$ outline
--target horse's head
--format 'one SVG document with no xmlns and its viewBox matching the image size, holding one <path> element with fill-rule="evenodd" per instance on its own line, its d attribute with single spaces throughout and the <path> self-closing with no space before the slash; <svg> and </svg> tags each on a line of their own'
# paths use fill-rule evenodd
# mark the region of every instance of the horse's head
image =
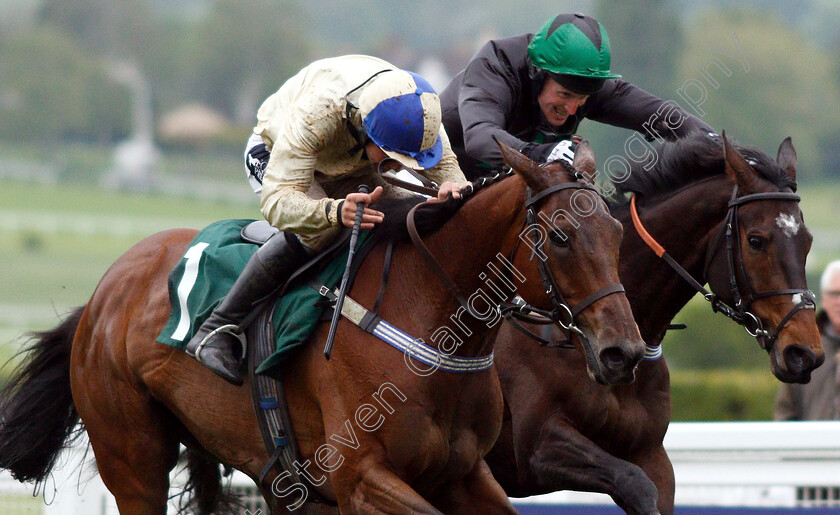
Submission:
<svg viewBox="0 0 840 515">
<path fill-rule="evenodd" d="M 746 328 L 769 353 L 773 374 L 782 381 L 805 383 L 809 381 L 811 372 L 824 361 L 815 315 L 813 294 L 807 290 L 805 271 L 806 257 L 811 247 L 812 237 L 804 223 L 795 190 L 796 168 L 796 152 L 789 137 L 780 144 L 776 161 L 762 153 L 744 157 L 723 134 L 726 173 L 737 186 L 735 195 L 729 204 L 729 213 L 710 252 L 707 279 L 712 290 L 743 316 Z M 781 177 L 784 181 L 770 181 L 767 177 Z"/>
<path fill-rule="evenodd" d="M 586 141 L 578 146 L 572 167 L 561 161 L 541 166 L 507 146 L 500 144 L 505 160 L 524 180 L 527 186 L 526 201 L 526 220 L 518 237 L 513 264 L 528 277 L 518 292 L 531 305 L 551 313 L 551 318 L 568 330 L 573 342 L 585 356 L 589 375 L 601 384 L 615 384 L 631 382 L 634 378 L 635 369 L 644 354 L 645 348 L 619 280 L 618 271 L 619 248 L 623 230 L 621 224 L 610 215 L 606 205 L 592 185 L 595 174 L 594 154 Z"/>
</svg>

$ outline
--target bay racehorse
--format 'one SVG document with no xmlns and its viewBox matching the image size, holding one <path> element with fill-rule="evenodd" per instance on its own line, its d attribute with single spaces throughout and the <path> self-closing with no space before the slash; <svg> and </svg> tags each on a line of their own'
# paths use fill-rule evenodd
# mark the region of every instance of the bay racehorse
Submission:
<svg viewBox="0 0 840 515">
<path fill-rule="evenodd" d="M 740 317 L 768 353 L 773 374 L 784 382 L 808 382 L 811 371 L 824 361 L 813 308 L 813 299 L 806 290 L 805 263 L 812 238 L 805 225 L 795 194 L 796 154 L 789 137 L 781 144 L 776 161 L 757 149 L 734 148 L 727 140 L 701 134 L 661 146 L 657 165 L 649 171 L 636 169 L 619 188 L 636 194 L 640 227 L 699 283 L 707 282 L 715 296 L 708 299 L 734 307 L 740 298 L 742 310 L 755 316 L 760 325 L 747 314 Z M 561 490 L 593 491 L 609 494 L 627 513 L 673 513 L 674 504 L 674 472 L 662 444 L 670 418 L 669 370 L 664 358 L 641 362 L 635 383 L 609 387 L 585 380 L 585 361 L 563 348 L 543 349 L 506 323 L 496 341 L 497 366 L 505 399 L 505 417 L 500 438 L 486 459 L 498 481 L 511 496 L 526 496 Z M 646 344 L 659 346 L 673 317 L 698 291 L 652 250 L 633 225 L 630 203 L 620 203 L 611 210 L 625 227 L 620 256 L 620 275 Z M 732 237 L 726 238 L 727 223 L 733 225 Z"/>
<path fill-rule="evenodd" d="M 197 232 L 193 230 L 170 230 L 150 236 L 126 252 L 104 275 L 87 305 L 78 309 L 57 328 L 38 337 L 2 395 L 0 417 L 0 465 L 21 480 L 43 480 L 80 417 L 92 445 L 100 475 L 124 514 L 161 514 L 166 512 L 169 478 L 181 445 L 246 473 L 256 481 L 268 459 L 248 390 L 227 384 L 184 353 L 154 342 L 170 315 L 167 278 Z M 490 289 L 502 289 L 502 278 L 491 280 L 485 268 L 494 265 L 526 301 L 561 318 L 564 306 L 590 302 L 572 321 L 580 336 L 575 338 L 593 377 L 604 384 L 629 383 L 645 350 L 626 297 L 616 286 L 621 227 L 584 179 L 595 175 L 594 157 L 586 144 L 581 146 L 573 168 L 559 164 L 542 168 L 506 148 L 505 155 L 517 173 L 476 192 L 450 219 L 423 240 L 454 289 L 410 243 L 398 243 L 393 250 L 390 278 L 379 315 L 409 335 L 430 339 L 461 361 L 489 363 L 498 327 Z M 320 345 L 308 345 L 288 360 L 284 384 L 301 458 L 298 471 L 323 498 L 334 500 L 345 513 L 510 513 L 515 511 L 482 458 L 494 443 L 501 427 L 503 400 L 494 366 L 461 374 L 425 367 L 342 319 L 331 360 L 325 361 Z M 350 296 L 369 308 L 376 299 L 384 261 L 383 245 L 376 246 L 359 269 Z M 273 490 L 274 471 L 259 486 L 274 511 L 294 510 L 303 497 Z M 588 217 L 575 227 L 570 220 L 574 202 L 588 210 Z M 328 328 L 322 322 L 312 341 L 323 342 Z M 455 297 L 470 297 L 467 316 Z M 586 301 L 597 291 L 610 292 L 595 301 Z M 435 203 L 424 203 L 421 210 L 435 210 Z M 433 340 L 444 328 L 447 339 Z"/>
</svg>

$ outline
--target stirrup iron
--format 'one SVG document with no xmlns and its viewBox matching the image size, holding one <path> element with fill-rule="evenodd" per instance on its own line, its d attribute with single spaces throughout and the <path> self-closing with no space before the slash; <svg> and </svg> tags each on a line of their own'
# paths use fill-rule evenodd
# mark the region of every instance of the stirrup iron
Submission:
<svg viewBox="0 0 840 515">
<path fill-rule="evenodd" d="M 243 332 L 241 332 L 236 324 L 225 324 L 208 333 L 197 346 L 193 355 L 194 358 L 201 363 L 204 364 L 203 360 L 200 357 L 201 352 L 209 340 L 215 335 L 223 333 L 228 333 L 239 339 L 241 346 L 241 355 L 239 358 L 240 362 L 245 359 L 247 354 L 247 345 L 246 338 Z"/>
</svg>

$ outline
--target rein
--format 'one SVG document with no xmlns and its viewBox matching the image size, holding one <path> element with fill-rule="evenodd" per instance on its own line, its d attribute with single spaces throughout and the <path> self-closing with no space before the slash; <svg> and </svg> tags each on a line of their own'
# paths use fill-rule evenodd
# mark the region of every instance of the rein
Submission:
<svg viewBox="0 0 840 515">
<path fill-rule="evenodd" d="M 570 305 L 562 295 L 555 278 L 546 260 L 538 259 L 538 270 L 546 293 L 552 301 L 553 309 L 549 311 L 541 310 L 527 305 L 524 301 L 498 305 L 500 311 L 508 320 L 513 316 L 534 323 L 544 323 L 546 318 L 560 326 L 566 333 L 568 339 L 573 332 L 585 340 L 587 338 L 574 321 L 578 314 L 602 298 L 615 293 L 624 293 L 624 287 L 619 283 L 610 284 L 590 294 L 574 306 Z M 445 286 L 448 293 L 455 298 L 466 311 L 475 317 L 473 310 L 466 299 L 422 240 L 417 230 L 414 218 L 416 211 L 422 204 L 418 204 L 409 213 L 407 219 L 407 228 L 415 247 L 435 274 Z M 557 192 L 570 189 L 587 189 L 598 192 L 593 186 L 578 182 L 568 182 L 554 185 L 533 195 L 530 188 L 526 189 L 526 215 L 522 230 L 538 223 L 534 206 L 543 199 Z M 482 178 L 479 187 L 499 179 L 502 175 L 497 175 L 490 178 Z M 512 263 L 520 242 L 518 238 L 507 260 Z M 533 333 L 527 333 L 545 345 L 551 343 Z M 468 188 L 465 193 L 472 194 L 476 188 Z M 535 248 L 531 260 L 537 255 Z M 543 318 L 538 318 L 530 313 L 535 313 Z"/>
<path fill-rule="evenodd" d="M 718 251 L 722 240 L 726 240 L 727 261 L 729 276 L 729 282 L 735 306 L 731 307 L 722 302 L 718 296 L 709 291 L 668 254 L 665 250 L 647 231 L 640 220 L 636 205 L 636 195 L 631 196 L 631 218 L 638 234 L 651 249 L 710 303 L 713 311 L 721 313 L 745 328 L 748 334 L 758 340 L 762 348 L 769 352 L 786 324 L 797 312 L 803 309 L 815 307 L 815 294 L 807 289 L 780 289 L 754 293 L 748 278 L 742 255 L 738 227 L 738 207 L 749 202 L 768 200 L 801 201 L 800 196 L 792 192 L 770 192 L 750 194 L 738 198 L 737 185 L 729 202 L 725 222 L 713 245 L 708 252 L 702 277 L 706 277 L 711 261 Z M 801 301 L 795 305 L 772 331 L 765 330 L 759 318 L 750 311 L 753 301 L 774 296 L 801 294 Z M 738 282 L 738 268 L 746 283 L 747 299 L 741 295 L 741 287 Z M 736 250 L 738 256 L 736 264 Z"/>
<path fill-rule="evenodd" d="M 406 168 L 404 170 L 420 181 L 422 185 L 417 185 L 399 178 L 391 171 L 381 172 L 380 175 L 384 181 L 395 186 L 417 193 L 433 197 L 437 197 L 438 193 L 438 189 L 436 184 L 423 176 Z"/>
</svg>

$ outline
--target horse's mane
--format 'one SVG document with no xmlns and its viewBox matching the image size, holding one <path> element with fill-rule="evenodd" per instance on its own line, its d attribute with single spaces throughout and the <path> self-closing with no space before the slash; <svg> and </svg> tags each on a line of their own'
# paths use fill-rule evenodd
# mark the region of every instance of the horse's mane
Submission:
<svg viewBox="0 0 840 515">
<path fill-rule="evenodd" d="M 679 140 L 661 143 L 655 147 L 658 159 L 654 166 L 647 171 L 644 167 L 648 162 L 632 163 L 629 176 L 625 181 L 614 184 L 619 193 L 635 193 L 641 196 L 649 196 L 671 192 L 695 182 L 725 173 L 725 164 L 722 138 L 718 135 L 711 136 L 704 132 L 697 131 Z M 797 183 L 768 155 L 759 149 L 734 145 L 738 151 L 760 175 L 781 189 L 789 187 L 795 190 Z"/>
<path fill-rule="evenodd" d="M 383 222 L 377 225 L 375 231 L 377 238 L 383 240 L 405 240 L 409 239 L 407 227 L 407 216 L 410 210 L 417 205 L 425 202 L 426 198 L 418 196 L 413 196 L 406 198 L 392 198 L 380 200 L 372 204 L 371 208 L 380 211 L 385 214 Z M 463 204 L 462 200 L 449 197 L 446 201 L 430 203 L 417 210 L 415 218 L 418 233 L 422 235 L 431 233 L 438 229 L 456 213 Z"/>
<path fill-rule="evenodd" d="M 413 196 L 406 198 L 392 198 L 380 200 L 372 204 L 371 208 L 381 211 L 385 214 L 384 221 L 376 226 L 376 237 L 381 240 L 408 240 L 407 218 L 408 212 L 418 204 L 425 203 L 422 207 L 415 212 L 415 223 L 418 233 L 422 236 L 434 232 L 455 215 L 460 208 L 479 191 L 499 181 L 503 177 L 494 179 L 484 178 L 472 182 L 472 191 L 468 194 L 462 192 L 462 199 L 454 199 L 451 195 L 443 202 L 426 202 L 426 198 L 418 196 Z"/>
</svg>

